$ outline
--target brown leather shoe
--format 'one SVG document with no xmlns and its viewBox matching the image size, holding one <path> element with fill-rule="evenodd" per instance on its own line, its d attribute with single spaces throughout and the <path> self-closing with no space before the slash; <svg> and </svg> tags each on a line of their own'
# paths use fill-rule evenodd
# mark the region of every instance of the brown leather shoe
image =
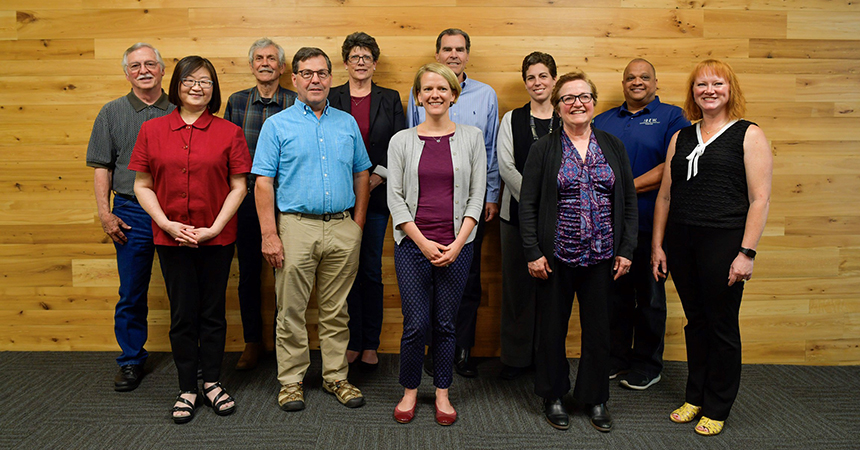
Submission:
<svg viewBox="0 0 860 450">
<path fill-rule="evenodd" d="M 263 343 L 246 343 L 245 348 L 240 358 L 237 363 L 236 368 L 238 370 L 251 370 L 257 367 L 259 357 L 263 350 Z"/>
</svg>

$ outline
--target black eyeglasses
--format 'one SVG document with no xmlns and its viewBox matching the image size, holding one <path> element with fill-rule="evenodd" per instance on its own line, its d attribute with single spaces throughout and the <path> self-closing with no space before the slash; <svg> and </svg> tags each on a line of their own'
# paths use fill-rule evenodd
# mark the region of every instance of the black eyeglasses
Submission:
<svg viewBox="0 0 860 450">
<path fill-rule="evenodd" d="M 571 105 L 575 104 L 576 100 L 579 99 L 582 104 L 586 104 L 592 102 L 594 98 L 593 93 L 585 93 L 577 95 L 567 95 L 560 98 L 560 102 L 566 105 Z"/>
<path fill-rule="evenodd" d="M 199 85 L 203 89 L 207 89 L 211 88 L 215 83 L 211 80 L 197 80 L 186 78 L 181 80 L 182 85 L 189 88 L 193 88 L 195 85 Z"/>
<path fill-rule="evenodd" d="M 326 69 L 316 71 L 310 70 L 301 70 L 296 73 L 302 77 L 302 78 L 308 80 L 312 79 L 315 74 L 322 80 L 326 79 L 331 75 L 330 71 Z"/>
<path fill-rule="evenodd" d="M 359 61 L 363 62 L 366 64 L 371 64 L 373 61 L 373 57 L 370 55 L 353 55 L 348 57 L 348 62 L 355 65 L 359 63 Z"/>
<path fill-rule="evenodd" d="M 128 70 L 132 72 L 137 72 L 143 67 L 145 67 L 149 70 L 155 70 L 161 66 L 157 61 L 146 61 L 142 63 L 138 62 L 132 62 L 127 65 Z"/>
</svg>

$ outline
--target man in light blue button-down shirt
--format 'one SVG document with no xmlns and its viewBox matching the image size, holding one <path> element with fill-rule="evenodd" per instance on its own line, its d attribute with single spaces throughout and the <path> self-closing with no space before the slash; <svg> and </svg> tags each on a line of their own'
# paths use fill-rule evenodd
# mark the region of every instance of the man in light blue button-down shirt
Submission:
<svg viewBox="0 0 860 450">
<path fill-rule="evenodd" d="M 312 289 L 316 283 L 319 309 L 319 332 L 323 366 L 323 388 L 348 407 L 361 407 L 365 401 L 360 391 L 347 381 L 348 369 L 346 352 L 349 336 L 346 299 L 357 272 L 360 243 L 369 195 L 369 169 L 371 165 L 357 124 L 351 115 L 328 106 L 327 98 L 331 83 L 331 61 L 321 49 L 304 47 L 297 52 L 292 61 L 292 77 L 298 96 L 293 106 L 272 116 L 264 122 L 257 145 L 252 172 L 257 175 L 255 191 L 257 209 L 261 227 L 263 256 L 276 270 L 276 291 L 278 310 L 275 347 L 278 364 L 278 379 L 282 386 L 277 400 L 284 411 L 304 410 L 303 379 L 310 363 L 305 314 Z M 273 212 L 276 203 L 280 214 Z"/>
<path fill-rule="evenodd" d="M 483 132 L 487 156 L 487 182 L 484 214 L 478 224 L 477 233 L 473 243 L 473 257 L 467 282 L 457 317 L 456 332 L 455 370 L 462 376 L 471 377 L 477 376 L 477 372 L 470 360 L 470 351 L 475 342 L 477 312 L 482 297 L 480 276 L 481 268 L 481 249 L 484 232 L 485 222 L 493 220 L 499 213 L 500 179 L 496 154 L 496 141 L 499 125 L 498 102 L 496 94 L 492 87 L 484 83 L 467 77 L 465 71 L 469 56 L 471 45 L 470 37 L 465 31 L 451 27 L 441 32 L 436 41 L 436 60 L 452 69 L 457 76 L 462 88 L 462 92 L 454 105 L 449 108 L 449 116 L 453 122 L 475 126 Z M 409 127 L 416 126 L 425 120 L 425 111 L 423 107 L 416 106 L 411 91 L 407 113 Z M 426 364 L 425 369 L 430 372 L 432 364 Z"/>
</svg>

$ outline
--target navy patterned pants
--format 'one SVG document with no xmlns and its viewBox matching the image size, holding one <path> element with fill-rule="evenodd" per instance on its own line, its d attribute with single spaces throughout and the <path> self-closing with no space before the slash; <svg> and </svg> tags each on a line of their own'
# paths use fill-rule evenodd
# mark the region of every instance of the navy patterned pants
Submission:
<svg viewBox="0 0 860 450">
<path fill-rule="evenodd" d="M 414 242 L 407 238 L 395 247 L 394 255 L 395 267 L 401 298 L 404 329 L 400 348 L 400 384 L 408 389 L 415 389 L 420 385 L 426 335 L 432 324 L 432 343 L 434 366 L 434 384 L 437 388 L 446 389 L 451 386 L 455 343 L 455 322 L 468 274 L 473 252 L 471 243 L 465 245 L 454 263 L 447 267 L 435 267 L 426 258 Z"/>
</svg>

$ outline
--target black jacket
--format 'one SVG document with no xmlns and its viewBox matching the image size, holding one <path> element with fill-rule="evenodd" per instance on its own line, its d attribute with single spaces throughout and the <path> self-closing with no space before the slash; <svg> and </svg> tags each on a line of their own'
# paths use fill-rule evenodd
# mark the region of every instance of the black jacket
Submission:
<svg viewBox="0 0 860 450">
<path fill-rule="evenodd" d="M 397 132 L 406 128 L 406 120 L 398 91 L 381 87 L 372 83 L 370 102 L 370 123 L 367 152 L 372 164 L 370 174 L 374 173 L 378 166 L 387 167 L 387 152 L 390 139 Z M 351 113 L 351 101 L 348 82 L 343 85 L 331 88 L 328 97 L 331 106 L 340 110 Z M 381 185 L 372 191 L 368 207 L 380 211 L 387 211 L 386 187 Z"/>
<path fill-rule="evenodd" d="M 545 255 L 551 269 L 555 269 L 554 251 L 557 222 L 557 204 L 558 200 L 557 179 L 561 164 L 562 149 L 561 140 L 562 126 L 550 134 L 543 137 L 532 145 L 524 169 L 519 208 L 520 229 L 527 261 L 534 261 Z M 637 245 L 638 225 L 638 212 L 637 199 L 631 167 L 627 153 L 621 140 L 610 134 L 597 129 L 593 129 L 595 135 L 607 162 L 615 174 L 615 183 L 612 196 L 614 249 L 614 255 L 624 257 L 632 261 L 633 253 Z"/>
</svg>

